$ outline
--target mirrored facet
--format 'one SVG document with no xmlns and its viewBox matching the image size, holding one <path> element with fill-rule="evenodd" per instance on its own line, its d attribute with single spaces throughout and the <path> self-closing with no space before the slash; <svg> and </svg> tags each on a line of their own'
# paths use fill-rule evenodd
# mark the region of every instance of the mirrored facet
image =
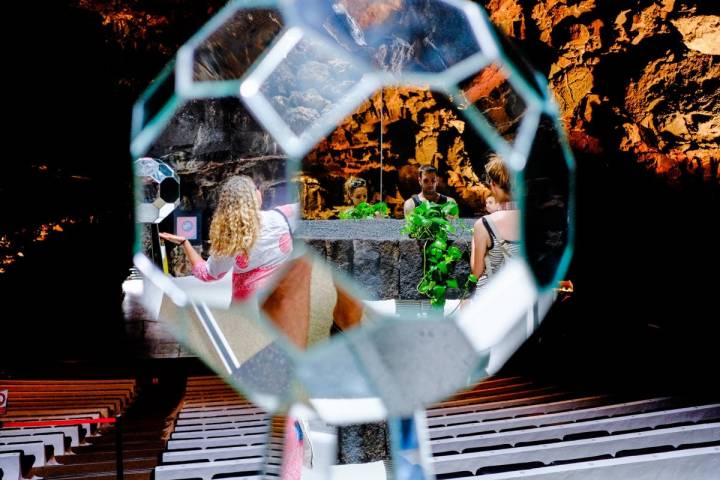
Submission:
<svg viewBox="0 0 720 480">
<path fill-rule="evenodd" d="M 334 333 L 347 331 L 373 321 L 373 319 L 362 300 L 363 296 L 356 295 L 353 287 L 345 284 L 345 280 L 339 277 L 331 264 L 316 256 L 307 253 L 291 260 L 278 279 L 274 289 L 261 301 L 261 309 L 277 329 L 298 349 L 305 350 L 330 338 Z"/>
<path fill-rule="evenodd" d="M 171 118 L 178 103 L 175 93 L 175 65 L 174 61 L 167 65 L 141 96 L 133 107 L 131 141 L 131 152 L 134 157 L 140 157 L 146 155 L 149 147 L 164 128 L 166 123 Z"/>
<path fill-rule="evenodd" d="M 572 160 L 569 156 L 569 150 L 564 146 L 563 134 L 556 119 L 542 115 L 523 174 L 524 208 L 523 222 L 527 259 L 536 280 L 540 286 L 545 287 L 558 280 L 559 271 L 565 269 L 566 265 L 561 267 L 561 263 L 569 261 L 565 257 L 570 238 L 571 218 L 571 170 Z"/>
<path fill-rule="evenodd" d="M 282 29 L 283 23 L 280 13 L 276 9 L 262 8 L 253 8 L 236 10 L 219 26 L 202 39 L 192 52 L 192 79 L 196 82 L 238 80 L 244 75 L 256 59 L 260 57 Z"/>
<path fill-rule="evenodd" d="M 463 334 L 454 323 L 438 321 L 408 322 L 379 324 L 371 329 L 365 329 L 349 337 L 351 347 L 361 360 L 373 385 L 379 390 L 390 415 L 410 415 L 413 410 L 445 396 L 465 386 L 469 375 L 478 361 L 478 356 Z"/>
<path fill-rule="evenodd" d="M 336 125 L 338 121 L 361 102 L 373 87 L 375 81 L 365 77 L 366 70 L 318 37 L 311 36 L 296 27 L 286 31 L 240 88 L 241 95 L 260 121 L 275 137 L 290 155 L 306 151 Z"/>
<path fill-rule="evenodd" d="M 424 411 L 418 411 L 412 416 L 403 417 L 390 419 L 388 423 L 390 428 L 393 451 L 393 466 L 394 478 L 406 480 L 415 479 L 420 480 L 434 478 L 430 465 L 431 461 L 430 451 L 427 447 L 428 436 L 427 427 Z"/>
<path fill-rule="evenodd" d="M 458 100 L 460 108 L 468 114 L 478 112 L 489 124 L 492 129 L 493 134 L 498 135 L 511 146 L 514 142 L 527 109 L 527 104 L 525 99 L 510 82 L 507 70 L 496 63 L 492 63 L 476 73 L 462 80 L 459 85 L 462 94 Z"/>
<path fill-rule="evenodd" d="M 363 421 L 384 419 L 387 413 L 379 392 L 370 382 L 358 357 L 349 344 L 346 334 L 339 332 L 332 341 L 310 351 L 300 362 L 297 370 L 298 378 L 307 392 L 308 397 L 307 401 L 323 420 L 336 425 Z"/>
<path fill-rule="evenodd" d="M 494 31 L 494 37 L 498 44 L 501 61 L 510 71 L 517 89 L 527 100 L 534 99 L 537 101 L 551 98 L 548 94 L 549 90 L 545 78 L 536 71 L 531 64 L 521 53 L 513 41 L 504 35 L 492 23 L 488 22 L 490 29 Z"/>
<path fill-rule="evenodd" d="M 377 69 L 394 73 L 413 72 L 435 73 L 445 71 L 480 51 L 475 31 L 466 12 L 457 3 L 434 0 L 421 2 L 398 0 L 374 0 L 359 2 L 348 1 L 313 0 L 294 3 L 294 12 L 304 25 L 319 33 L 353 56 L 373 65 Z"/>
<path fill-rule="evenodd" d="M 176 210 L 158 225 L 160 231 L 188 239 L 191 247 L 208 262 L 193 262 L 184 246 L 170 240 L 165 243 L 169 271 L 176 277 L 175 281 L 196 301 L 214 305 L 229 304 L 232 297 L 249 296 L 251 289 L 238 290 L 239 279 L 261 266 L 264 273 L 251 279 L 256 287 L 272 280 L 272 272 L 288 259 L 292 250 L 289 222 L 294 224 L 296 216 L 290 183 L 286 179 L 286 157 L 278 153 L 278 147 L 252 118 L 238 99 L 224 98 L 189 101 L 179 109 L 150 147 L 150 152 L 164 159 L 164 163 L 176 171 L 181 185 Z M 256 188 L 260 193 L 260 203 L 255 211 L 257 216 L 244 217 L 243 225 L 236 224 L 240 232 L 257 224 L 262 226 L 255 232 L 254 249 L 263 253 L 253 255 L 252 261 L 220 252 L 210 255 L 212 235 L 218 236 L 233 218 L 233 212 L 250 210 L 256 203 Z M 158 196 L 175 194 L 175 189 L 162 183 Z M 214 219 L 217 233 L 211 234 Z"/>
</svg>

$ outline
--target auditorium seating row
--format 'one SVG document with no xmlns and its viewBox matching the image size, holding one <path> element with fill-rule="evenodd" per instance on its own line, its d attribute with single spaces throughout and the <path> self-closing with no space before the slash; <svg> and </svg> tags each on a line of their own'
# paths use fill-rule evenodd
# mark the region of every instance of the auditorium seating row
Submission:
<svg viewBox="0 0 720 480">
<path fill-rule="evenodd" d="M 245 399 L 218 377 L 188 377 L 185 396 L 173 419 L 173 427 L 159 466 L 154 471 L 155 480 L 211 479 L 216 476 L 260 480 L 264 473 L 266 477 L 280 477 L 284 428 L 284 417 L 271 416 Z"/>
<path fill-rule="evenodd" d="M 13 480 L 32 477 L 44 467 L 58 464 L 57 458 L 73 454 L 73 449 L 84 445 L 86 437 L 101 435 L 106 429 L 90 423 L 56 426 L 12 426 L 12 422 L 44 422 L 60 420 L 95 419 L 110 417 L 125 411 L 133 401 L 136 394 L 136 380 L 114 379 L 92 380 L 85 379 L 41 380 L 17 379 L 0 379 L 0 391 L 7 390 L 8 394 L 6 412 L 0 415 L 0 478 Z"/>
<path fill-rule="evenodd" d="M 675 479 L 712 479 L 720 469 L 720 402 L 661 395 L 633 397 L 594 392 L 584 392 L 517 376 L 501 376 L 487 379 L 445 401 L 426 409 L 428 451 L 432 453 L 431 468 L 438 479 L 480 477 L 485 480 L 516 479 L 559 480 L 622 478 Z M 195 377 L 188 380 L 186 396 L 174 420 L 174 427 L 162 457 L 162 464 L 155 469 L 155 480 L 211 479 L 220 477 L 261 478 L 264 472 L 270 477 L 280 475 L 283 420 L 271 417 L 239 396 L 221 380 L 213 377 Z"/>
<path fill-rule="evenodd" d="M 720 403 L 667 396 L 631 398 L 588 392 L 537 383 L 520 377 L 499 377 L 486 380 L 446 401 L 428 408 L 426 412 L 433 469 L 438 479 L 480 477 L 484 480 L 508 480 L 513 479 L 558 480 L 624 478 L 643 479 L 712 479 L 720 472 Z"/>
</svg>

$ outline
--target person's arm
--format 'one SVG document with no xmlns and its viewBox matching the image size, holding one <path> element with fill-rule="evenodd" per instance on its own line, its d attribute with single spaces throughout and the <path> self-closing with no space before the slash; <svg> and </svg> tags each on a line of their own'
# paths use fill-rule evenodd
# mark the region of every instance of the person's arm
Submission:
<svg viewBox="0 0 720 480">
<path fill-rule="evenodd" d="M 484 272 L 485 266 L 485 255 L 490 243 L 490 236 L 481 219 L 475 222 L 473 232 L 473 236 L 471 244 L 471 266 L 472 274 L 479 278 L 481 277 Z"/>
<path fill-rule="evenodd" d="M 407 218 L 413 211 L 415 207 L 412 198 L 409 199 L 404 202 L 404 216 Z"/>
<path fill-rule="evenodd" d="M 177 245 L 181 245 L 186 256 L 189 260 L 193 269 L 200 263 L 204 263 L 205 261 L 201 256 L 192 246 L 188 240 L 184 237 L 164 232 L 160 232 L 159 235 L 163 240 L 173 243 Z"/>
<path fill-rule="evenodd" d="M 193 275 L 203 281 L 213 281 L 222 278 L 232 266 L 234 261 L 233 257 L 224 257 L 216 258 L 212 257 L 206 262 L 185 237 L 163 232 L 158 235 L 164 240 L 168 241 L 177 245 L 181 245 L 186 256 L 190 262 Z"/>
<path fill-rule="evenodd" d="M 275 207 L 284 215 L 288 222 L 292 234 L 296 230 L 298 222 L 300 211 L 300 203 L 292 203 L 290 204 L 286 204 Z"/>
</svg>

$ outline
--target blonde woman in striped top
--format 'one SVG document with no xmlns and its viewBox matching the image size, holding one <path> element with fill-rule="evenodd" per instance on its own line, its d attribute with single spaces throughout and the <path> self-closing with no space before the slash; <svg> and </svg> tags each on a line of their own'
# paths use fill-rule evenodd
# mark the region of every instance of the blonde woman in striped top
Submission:
<svg viewBox="0 0 720 480">
<path fill-rule="evenodd" d="M 504 263 L 506 258 L 518 255 L 520 251 L 519 234 L 519 217 L 520 213 L 512 197 L 509 172 L 499 157 L 493 156 L 485 167 L 485 181 L 488 185 L 496 202 L 495 210 L 475 221 L 471 253 L 471 271 L 478 279 L 477 287 L 482 288 L 488 281 L 489 277 L 498 271 Z"/>
</svg>

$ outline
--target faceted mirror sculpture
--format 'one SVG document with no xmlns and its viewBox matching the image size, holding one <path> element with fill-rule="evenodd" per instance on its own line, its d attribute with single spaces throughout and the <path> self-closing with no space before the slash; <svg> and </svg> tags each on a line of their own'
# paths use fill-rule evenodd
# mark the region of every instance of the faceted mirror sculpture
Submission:
<svg viewBox="0 0 720 480">
<path fill-rule="evenodd" d="M 169 254 L 174 279 L 164 275 L 138 255 L 138 266 L 178 312 L 180 336 L 219 373 L 271 411 L 285 411 L 291 402 L 303 402 L 333 422 L 375 420 L 387 415 L 405 415 L 499 369 L 538 325 L 552 301 L 552 291 L 539 293 L 565 273 L 572 237 L 572 162 L 559 130 L 554 131 L 556 142 L 542 143 L 537 124 L 557 125 L 557 113 L 534 74 L 503 56 L 506 49 L 476 4 L 458 0 L 415 2 L 369 1 L 361 10 L 354 2 L 232 3 L 179 53 L 176 86 L 169 97 L 153 86 L 138 104 L 132 153 L 160 158 L 175 169 L 182 183 L 179 216 L 194 217 L 199 224 L 197 240 L 181 243 L 174 224 L 159 225 L 178 245 Z M 224 183 L 238 175 L 248 175 L 259 192 L 254 199 L 264 224 L 278 227 L 270 242 L 284 257 L 267 272 L 252 251 L 237 251 L 221 279 L 209 266 L 190 269 L 193 252 L 206 259 L 222 241 L 211 241 L 213 220 L 222 209 Z M 312 296 L 297 278 L 306 277 L 308 268 L 323 278 L 320 321 L 313 323 Z M 330 219 L 358 206 L 352 196 L 387 205 L 387 211 L 342 220 Z M 458 306 L 473 267 L 488 273 L 469 303 Z M 361 310 L 363 319 L 331 337 L 327 328 L 338 324 L 342 314 L 352 319 Z M 425 192 L 453 197 L 455 204 L 438 201 L 439 208 L 422 202 Z M 432 225 L 451 225 L 441 238 L 427 237 Z M 234 37 L 239 31 L 258 32 L 249 44 Z M 248 271 L 266 280 L 249 289 Z M 490 192 L 502 208 L 491 215 Z M 244 207 L 236 211 L 252 216 L 255 209 Z M 317 254 L 308 258 L 302 243 Z M 547 166 L 543 153 L 556 156 Z M 431 179 L 421 168 L 433 167 Z M 237 97 L 227 97 L 231 84 Z M 250 19 L 260 19 L 254 31 Z"/>
<path fill-rule="evenodd" d="M 135 163 L 135 170 L 139 188 L 136 215 L 137 221 L 141 223 L 158 223 L 165 219 L 180 203 L 179 178 L 170 166 L 154 158 L 145 157 L 138 159 Z"/>
</svg>

